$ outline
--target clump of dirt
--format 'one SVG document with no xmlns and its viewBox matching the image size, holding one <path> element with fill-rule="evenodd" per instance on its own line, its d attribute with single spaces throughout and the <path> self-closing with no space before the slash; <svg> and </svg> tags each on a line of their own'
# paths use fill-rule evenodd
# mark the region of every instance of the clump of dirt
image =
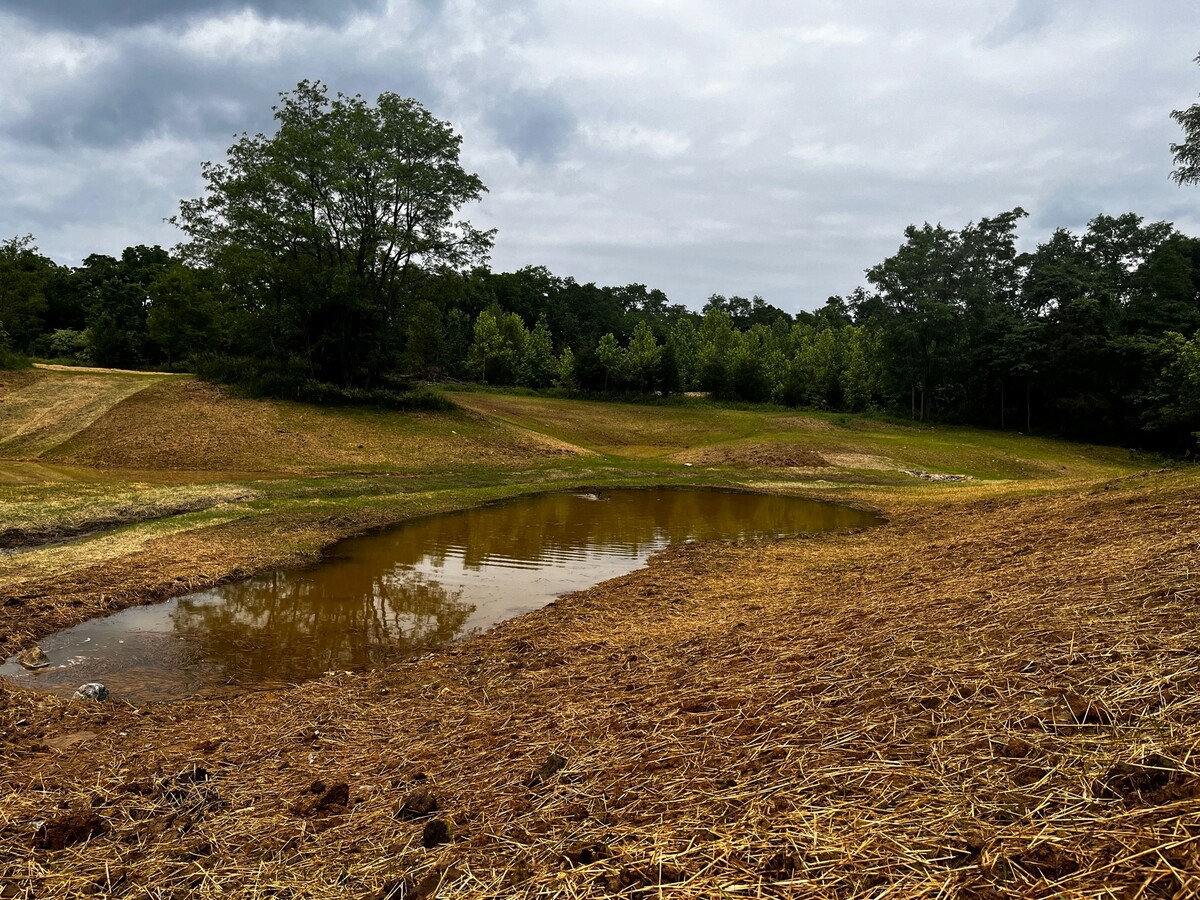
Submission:
<svg viewBox="0 0 1200 900">
<path fill-rule="evenodd" d="M 36 830 L 32 844 L 36 849 L 56 851 L 70 846 L 88 841 L 93 837 L 105 833 L 108 829 L 106 823 L 93 809 L 71 810 L 55 815 L 41 823 Z"/>
<path fill-rule="evenodd" d="M 601 842 L 591 842 L 582 844 L 577 844 L 569 848 L 563 855 L 574 866 L 587 865 L 606 859 L 612 854 L 609 846 Z"/>
<path fill-rule="evenodd" d="M 424 826 L 422 833 L 422 845 L 426 850 L 450 842 L 453 838 L 453 826 L 447 819 L 438 818 L 430 821 Z"/>
<path fill-rule="evenodd" d="M 542 764 L 530 774 L 525 782 L 531 787 L 537 786 L 545 782 L 567 766 L 569 759 L 553 751 Z"/>
<path fill-rule="evenodd" d="M 313 782 L 307 792 L 294 805 L 294 810 L 298 815 L 307 816 L 338 815 L 346 812 L 350 804 L 350 788 L 347 782 L 335 782 L 328 785 L 323 781 L 318 780 Z"/>
<path fill-rule="evenodd" d="M 1119 800 L 1132 804 L 1155 806 L 1196 797 L 1200 792 L 1200 780 L 1183 772 L 1178 762 L 1158 753 L 1151 753 L 1142 763 L 1119 763 L 1096 782 L 1093 788 L 1094 795 L 1102 799 Z"/>
<path fill-rule="evenodd" d="M 829 467 L 830 463 L 819 453 L 811 449 L 777 442 L 756 442 L 731 444 L 686 451 L 671 458 L 675 461 L 703 466 L 743 466 L 769 469 L 798 468 L 808 469 Z"/>
<path fill-rule="evenodd" d="M 439 809 L 439 800 L 433 792 L 425 787 L 420 787 L 406 796 L 401 803 L 395 816 L 401 820 L 411 821 L 429 817 Z"/>
</svg>

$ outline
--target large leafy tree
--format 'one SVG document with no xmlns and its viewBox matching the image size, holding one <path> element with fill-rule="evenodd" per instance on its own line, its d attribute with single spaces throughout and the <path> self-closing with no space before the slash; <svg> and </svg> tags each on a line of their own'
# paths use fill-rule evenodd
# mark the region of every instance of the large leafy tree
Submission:
<svg viewBox="0 0 1200 900">
<path fill-rule="evenodd" d="M 923 227 L 909 226 L 905 231 L 905 242 L 893 256 L 867 270 L 867 278 L 875 285 L 882 300 L 891 380 L 897 395 L 906 388 L 910 394 L 913 416 L 925 419 L 933 412 L 933 399 L 940 388 L 953 383 L 962 343 L 962 311 L 958 294 L 963 241 L 956 232 L 926 223 Z"/>
<path fill-rule="evenodd" d="M 1200 102 L 1182 110 L 1175 110 L 1170 115 L 1183 128 L 1184 140 L 1179 143 L 1172 143 L 1171 148 L 1176 166 L 1172 173 L 1172 177 L 1178 184 L 1200 184 Z M 1200 64 L 1200 56 L 1196 56 L 1196 62 Z"/>
<path fill-rule="evenodd" d="M 21 351 L 27 351 L 31 343 L 42 331 L 48 306 L 46 290 L 58 268 L 52 261 L 39 253 L 31 235 L 16 237 L 0 242 L 0 321 L 12 346 Z"/>
<path fill-rule="evenodd" d="M 360 96 L 330 95 L 322 83 L 305 81 L 281 97 L 274 116 L 278 126 L 274 135 L 244 135 L 229 148 L 225 163 L 204 163 L 205 197 L 183 202 L 174 221 L 191 239 L 182 247 L 189 261 L 216 269 L 238 307 L 244 354 L 269 359 L 290 378 L 312 378 L 349 387 L 369 387 L 386 370 L 399 364 L 418 282 L 431 271 L 463 271 L 485 260 L 494 236 L 459 218 L 461 209 L 486 191 L 479 177 L 464 170 L 459 161 L 460 136 L 413 100 L 384 92 L 372 105 Z"/>
</svg>

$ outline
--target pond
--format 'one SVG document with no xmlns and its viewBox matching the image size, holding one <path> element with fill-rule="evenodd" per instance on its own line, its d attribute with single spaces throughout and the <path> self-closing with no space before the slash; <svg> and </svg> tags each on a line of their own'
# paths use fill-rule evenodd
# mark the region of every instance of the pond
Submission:
<svg viewBox="0 0 1200 900">
<path fill-rule="evenodd" d="M 382 532 L 338 542 L 318 565 L 276 571 L 86 622 L 48 637 L 41 643 L 52 665 L 29 672 L 11 659 L 0 667 L 0 675 L 22 684 L 69 696 L 82 682 L 103 681 L 115 698 L 138 702 L 228 695 L 298 683 L 331 670 L 361 670 L 432 649 L 487 629 L 505 619 L 539 608 L 560 594 L 585 588 L 640 567 L 652 553 L 674 543 L 719 539 L 769 538 L 876 524 L 874 515 L 848 507 L 782 496 L 702 489 L 628 489 L 534 495 L 459 512 L 412 520 Z"/>
</svg>

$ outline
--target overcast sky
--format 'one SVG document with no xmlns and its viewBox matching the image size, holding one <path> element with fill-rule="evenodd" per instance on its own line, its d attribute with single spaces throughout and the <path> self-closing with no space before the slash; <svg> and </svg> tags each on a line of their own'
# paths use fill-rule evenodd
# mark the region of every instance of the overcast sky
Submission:
<svg viewBox="0 0 1200 900">
<path fill-rule="evenodd" d="M 863 270 L 896 250 L 906 225 L 928 221 L 954 228 L 1019 205 L 1030 211 L 1021 233 L 1030 248 L 1057 226 L 1080 230 L 1095 214 L 1132 211 L 1200 236 L 1200 187 L 1179 188 L 1170 181 L 1170 143 L 1181 135 L 1168 113 L 1196 102 L 1200 89 L 1200 3 L 1185 0 L 656 0 L 0 0 L 0 238 L 32 232 L 43 252 L 66 264 L 138 243 L 174 245 L 181 235 L 162 220 L 201 191 L 200 162 L 222 158 L 236 132 L 270 130 L 274 97 L 306 77 L 371 99 L 384 90 L 414 97 L 463 135 L 463 164 L 480 174 L 491 193 L 468 215 L 476 225 L 498 228 L 492 268 L 509 271 L 532 263 L 597 284 L 644 283 L 696 308 L 712 293 L 758 295 L 790 311 L 814 307 L 863 283 Z"/>
</svg>

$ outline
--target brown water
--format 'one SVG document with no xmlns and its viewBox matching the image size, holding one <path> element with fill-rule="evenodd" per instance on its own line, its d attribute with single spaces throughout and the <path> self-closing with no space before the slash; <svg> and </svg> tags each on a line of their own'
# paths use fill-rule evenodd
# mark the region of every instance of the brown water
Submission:
<svg viewBox="0 0 1200 900">
<path fill-rule="evenodd" d="M 115 698 L 138 702 L 196 696 L 219 696 L 301 682 L 330 670 L 361 670 L 449 643 L 546 604 L 558 594 L 581 589 L 640 567 L 651 553 L 673 543 L 699 540 L 763 538 L 875 524 L 874 516 L 848 507 L 777 496 L 697 489 L 608 490 L 599 495 L 552 493 L 408 522 L 381 533 L 336 543 L 326 560 L 309 568 L 281 570 L 90 621 L 46 638 L 41 644 L 54 665 L 28 672 L 11 660 L 0 667 L 0 675 L 33 687 L 70 695 L 83 682 L 103 681 Z"/>
</svg>

